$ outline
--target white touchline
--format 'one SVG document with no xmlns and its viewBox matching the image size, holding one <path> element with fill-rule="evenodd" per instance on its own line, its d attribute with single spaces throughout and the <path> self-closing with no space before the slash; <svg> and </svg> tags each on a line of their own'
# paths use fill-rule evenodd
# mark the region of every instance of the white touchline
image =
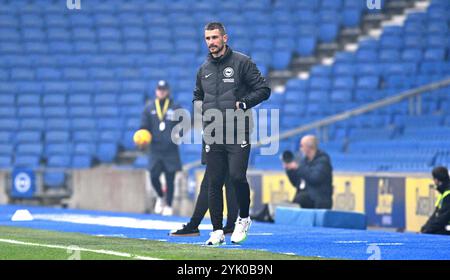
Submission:
<svg viewBox="0 0 450 280">
<path fill-rule="evenodd" d="M 77 247 L 77 250 L 82 251 L 95 253 L 102 254 L 117 256 L 131 258 L 142 260 L 161 260 L 161 259 L 144 256 L 135 255 L 127 253 L 107 250 L 97 250 Z M 0 242 L 19 245 L 31 246 L 42 247 L 58 249 L 68 250 L 69 249 L 73 249 L 73 247 L 67 246 L 58 245 L 44 244 L 34 243 L 8 239 L 0 239 Z"/>
</svg>

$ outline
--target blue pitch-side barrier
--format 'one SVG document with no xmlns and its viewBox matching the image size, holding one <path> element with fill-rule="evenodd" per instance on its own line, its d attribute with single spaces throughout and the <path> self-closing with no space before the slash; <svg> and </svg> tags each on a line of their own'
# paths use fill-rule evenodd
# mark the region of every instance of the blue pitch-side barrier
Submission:
<svg viewBox="0 0 450 280">
<path fill-rule="evenodd" d="M 366 229 L 367 225 L 365 214 L 353 212 L 322 209 L 304 209 L 289 207 L 276 207 L 276 223 L 278 224 L 291 225 L 301 227 L 319 227 L 334 228 L 357 229 Z"/>
<path fill-rule="evenodd" d="M 441 259 L 450 260 L 450 236 L 428 235 L 409 233 L 400 233 L 315 227 L 304 228 L 293 225 L 253 223 L 248 240 L 242 245 L 231 245 L 227 236 L 227 244 L 222 248 L 237 249 L 250 249 L 293 254 L 305 256 L 317 256 L 331 258 L 356 259 L 395 259 L 399 260 L 414 259 Z M 164 217 L 157 215 L 120 213 L 38 207 L 32 207 L 5 205 L 0 207 L 0 226 L 14 226 L 66 232 L 73 232 L 92 235 L 110 236 L 132 238 L 143 238 L 178 243 L 185 243 L 201 245 L 207 239 L 209 230 L 201 230 L 201 237 L 168 237 L 168 228 L 183 222 L 187 222 L 187 218 L 177 217 Z M 35 221 L 25 222 L 11 222 L 10 219 L 16 209 L 27 209 L 35 216 Z M 2 236 L 3 239 L 14 239 L 14 236 Z M 210 220 L 205 220 L 203 226 L 207 226 Z"/>
</svg>

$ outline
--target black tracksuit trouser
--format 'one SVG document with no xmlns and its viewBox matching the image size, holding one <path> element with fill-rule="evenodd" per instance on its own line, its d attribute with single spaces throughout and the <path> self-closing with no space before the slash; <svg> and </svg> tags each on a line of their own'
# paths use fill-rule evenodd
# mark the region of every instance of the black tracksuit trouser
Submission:
<svg viewBox="0 0 450 280">
<path fill-rule="evenodd" d="M 150 171 L 150 176 L 152 185 L 154 189 L 157 193 L 158 197 L 162 198 L 164 196 L 160 180 L 160 176 L 163 172 L 165 176 L 167 189 L 166 194 L 166 202 L 167 206 L 171 207 L 172 205 L 173 198 L 174 192 L 174 186 L 175 176 L 176 172 L 168 172 L 166 171 L 162 162 L 157 162 Z"/>
<path fill-rule="evenodd" d="M 208 173 L 205 172 L 203 179 L 200 186 L 200 190 L 197 199 L 194 211 L 190 221 L 188 225 L 191 228 L 198 228 L 208 209 Z M 225 189 L 227 204 L 228 211 L 227 212 L 227 221 L 226 228 L 234 228 L 234 222 L 236 221 L 238 214 L 238 208 L 235 189 L 235 186 L 231 184 L 227 173 L 225 180 Z"/>
<path fill-rule="evenodd" d="M 228 171 L 230 183 L 235 187 L 236 191 L 237 200 L 239 207 L 239 216 L 246 219 L 249 215 L 250 199 L 250 188 L 246 176 L 250 151 L 250 144 L 245 144 L 213 144 L 209 146 L 209 150 L 206 154 L 206 171 L 208 174 L 208 202 L 213 228 L 213 230 L 219 230 L 223 229 L 223 193 L 222 189 Z"/>
</svg>

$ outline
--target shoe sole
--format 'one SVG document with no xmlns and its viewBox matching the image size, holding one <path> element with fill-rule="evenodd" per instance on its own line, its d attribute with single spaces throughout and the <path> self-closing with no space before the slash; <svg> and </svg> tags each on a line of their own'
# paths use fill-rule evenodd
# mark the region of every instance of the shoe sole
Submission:
<svg viewBox="0 0 450 280">
<path fill-rule="evenodd" d="M 169 234 L 169 236 L 184 237 L 191 237 L 200 236 L 200 233 L 192 233 L 190 234 Z"/>
<path fill-rule="evenodd" d="M 237 242 L 238 241 L 230 241 L 234 244 L 241 244 L 246 241 L 248 235 L 246 235 L 242 240 Z"/>
<path fill-rule="evenodd" d="M 212 247 L 216 247 L 221 245 L 225 245 L 226 243 L 227 242 L 223 241 L 221 242 L 220 242 L 216 244 L 206 244 L 206 246 Z"/>
</svg>

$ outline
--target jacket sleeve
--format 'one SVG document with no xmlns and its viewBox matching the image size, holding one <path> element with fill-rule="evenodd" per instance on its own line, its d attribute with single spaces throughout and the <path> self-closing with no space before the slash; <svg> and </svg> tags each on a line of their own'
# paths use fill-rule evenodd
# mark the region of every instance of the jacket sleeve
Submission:
<svg viewBox="0 0 450 280">
<path fill-rule="evenodd" d="M 195 87 L 193 93 L 193 102 L 198 101 L 203 101 L 204 96 L 204 92 L 201 83 L 201 68 L 200 68 L 197 73 L 196 78 L 196 82 Z"/>
<path fill-rule="evenodd" d="M 445 232 L 445 228 L 448 224 L 449 226 L 450 218 L 450 196 L 446 196 L 444 200 L 440 209 L 436 209 L 434 213 L 433 214 L 422 228 L 421 231 L 423 233 L 441 233 Z"/>
<path fill-rule="evenodd" d="M 314 185 L 319 184 L 328 180 L 327 176 L 331 173 L 331 167 L 327 159 L 325 158 L 321 158 L 317 160 L 316 164 L 315 164 L 311 166 L 304 165 L 300 165 L 296 172 L 298 177 L 302 178 L 307 182 Z"/>
<path fill-rule="evenodd" d="M 299 188 L 300 183 L 301 179 L 298 175 L 297 176 L 296 170 L 286 170 L 286 173 L 290 182 L 295 188 Z"/>
<path fill-rule="evenodd" d="M 140 129 L 146 129 L 152 133 L 153 133 L 150 110 L 149 106 L 146 106 L 143 111 L 141 117 L 141 122 Z"/>
<path fill-rule="evenodd" d="M 241 98 L 241 101 L 245 103 L 248 109 L 253 107 L 259 104 L 263 101 L 269 99 L 271 92 L 271 90 L 265 78 L 264 78 L 254 62 L 250 59 L 247 59 L 244 63 L 242 71 L 242 75 L 244 83 L 249 87 L 249 91 L 246 95 Z"/>
</svg>

